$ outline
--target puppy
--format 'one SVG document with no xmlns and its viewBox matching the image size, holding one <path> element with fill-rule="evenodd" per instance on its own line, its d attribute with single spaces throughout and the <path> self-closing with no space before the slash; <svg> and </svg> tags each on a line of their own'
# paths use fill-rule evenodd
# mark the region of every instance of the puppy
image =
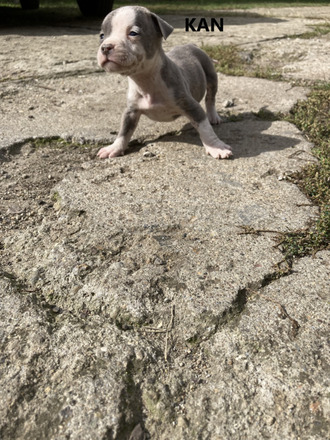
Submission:
<svg viewBox="0 0 330 440">
<path fill-rule="evenodd" d="M 217 159 L 224 159 L 232 156 L 231 147 L 227 145 L 218 138 L 212 129 L 211 124 L 220 124 L 220 119 L 215 108 L 215 97 L 217 90 L 217 76 L 211 59 L 202 50 L 191 44 L 178 46 L 165 55 L 162 46 L 162 38 L 166 39 L 173 32 L 173 27 L 146 8 L 137 6 L 126 6 L 113 11 L 104 18 L 100 35 L 100 45 L 97 56 L 99 66 L 109 73 L 117 73 L 128 77 L 128 85 L 127 106 L 123 114 L 119 133 L 113 144 L 103 148 L 97 153 L 100 158 L 116 157 L 125 153 L 132 135 L 142 114 L 153 120 L 168 122 L 174 120 L 180 116 L 186 116 L 198 132 L 207 153 Z M 199 103 L 205 95 L 206 114 Z"/>
</svg>

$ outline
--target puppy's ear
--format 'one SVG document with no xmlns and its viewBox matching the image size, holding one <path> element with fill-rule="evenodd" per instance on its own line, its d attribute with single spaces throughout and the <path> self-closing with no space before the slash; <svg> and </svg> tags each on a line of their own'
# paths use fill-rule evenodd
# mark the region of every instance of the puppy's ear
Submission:
<svg viewBox="0 0 330 440">
<path fill-rule="evenodd" d="M 153 13 L 151 13 L 151 17 L 161 33 L 164 39 L 166 40 L 169 35 L 173 32 L 174 28 L 164 20 L 160 18 L 160 17 Z"/>
</svg>

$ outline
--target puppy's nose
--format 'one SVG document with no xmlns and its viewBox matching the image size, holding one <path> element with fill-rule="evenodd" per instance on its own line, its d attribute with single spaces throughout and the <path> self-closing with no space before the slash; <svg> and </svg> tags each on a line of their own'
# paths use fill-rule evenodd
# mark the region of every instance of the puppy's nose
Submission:
<svg viewBox="0 0 330 440">
<path fill-rule="evenodd" d="M 112 44 L 104 44 L 101 46 L 101 50 L 104 55 L 107 55 L 114 47 L 114 45 Z"/>
</svg>

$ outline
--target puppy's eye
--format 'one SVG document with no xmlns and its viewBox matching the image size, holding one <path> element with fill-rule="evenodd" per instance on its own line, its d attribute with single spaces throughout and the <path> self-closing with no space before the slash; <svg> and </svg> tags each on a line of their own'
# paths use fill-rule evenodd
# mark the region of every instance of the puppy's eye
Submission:
<svg viewBox="0 0 330 440">
<path fill-rule="evenodd" d="M 101 33 L 100 36 L 100 40 L 103 41 L 105 36 L 104 33 Z"/>
<path fill-rule="evenodd" d="M 132 37 L 137 36 L 140 34 L 134 31 L 131 31 L 129 34 L 129 36 L 134 36 Z"/>
</svg>

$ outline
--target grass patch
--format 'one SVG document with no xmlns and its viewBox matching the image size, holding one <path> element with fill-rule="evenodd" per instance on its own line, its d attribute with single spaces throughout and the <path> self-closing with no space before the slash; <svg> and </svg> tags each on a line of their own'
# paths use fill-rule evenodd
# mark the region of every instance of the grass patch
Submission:
<svg viewBox="0 0 330 440">
<path fill-rule="evenodd" d="M 0 25 L 4 28 L 20 26 L 24 27 L 29 26 L 38 27 L 48 25 L 46 26 L 63 25 L 67 23 L 80 25 L 84 18 L 80 12 L 76 1 L 72 0 L 66 1 L 44 0 L 40 0 L 40 5 L 39 9 L 29 10 L 23 10 L 19 3 L 15 3 L 12 1 L 8 1 L 0 0 Z"/>
<path fill-rule="evenodd" d="M 227 75 L 240 76 L 244 76 L 268 79 L 271 80 L 282 80 L 282 74 L 270 67 L 261 67 L 254 62 L 252 53 L 247 54 L 243 52 L 235 45 L 219 45 L 215 46 L 207 45 L 203 45 L 202 48 L 212 59 L 216 60 L 215 68 L 219 72 Z"/>
<path fill-rule="evenodd" d="M 297 103 L 285 119 L 294 124 L 302 131 L 308 140 L 314 144 L 313 154 L 318 158 L 318 162 L 307 166 L 303 169 L 292 176 L 295 182 L 311 201 L 319 207 L 320 211 L 320 216 L 318 220 L 306 230 L 293 232 L 287 234 L 282 238 L 280 243 L 287 260 L 289 261 L 296 257 L 300 257 L 314 254 L 318 251 L 329 247 L 330 239 L 330 120 L 329 116 L 330 112 L 330 84 L 315 86 L 313 90 L 306 101 L 302 101 Z"/>
<path fill-rule="evenodd" d="M 237 47 L 233 45 L 216 45 L 218 46 L 203 45 L 202 48 L 212 59 L 216 60 L 215 68 L 219 72 L 229 75 L 242 76 L 246 74 L 248 63 L 243 61 L 241 56 Z"/>
<path fill-rule="evenodd" d="M 313 26 L 313 30 L 308 32 L 305 32 L 301 34 L 299 34 L 288 36 L 288 38 L 295 39 L 299 38 L 302 39 L 306 39 L 317 38 L 321 37 L 330 33 L 330 23 L 326 23 L 324 24 L 320 24 L 316 26 Z"/>
</svg>

